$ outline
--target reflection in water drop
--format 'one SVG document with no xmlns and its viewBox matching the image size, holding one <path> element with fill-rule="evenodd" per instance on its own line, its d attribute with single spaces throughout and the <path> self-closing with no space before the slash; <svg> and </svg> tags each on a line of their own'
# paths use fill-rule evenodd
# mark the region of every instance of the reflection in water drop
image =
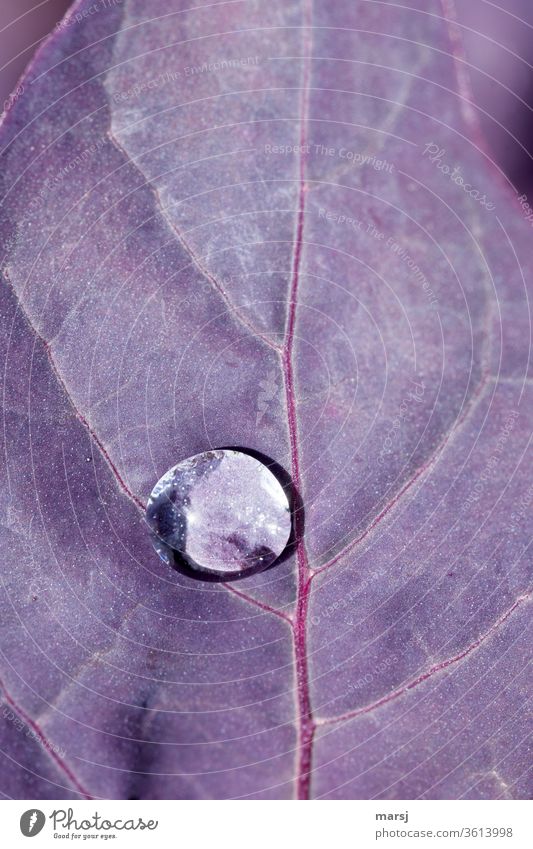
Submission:
<svg viewBox="0 0 533 849">
<path fill-rule="evenodd" d="M 287 544 L 291 529 L 290 506 L 283 487 L 266 465 L 248 454 L 236 450 L 224 449 L 204 452 L 184 460 L 169 470 L 154 486 L 147 505 L 146 518 L 153 532 L 154 547 L 164 562 L 173 563 L 176 551 L 194 571 L 223 578 L 251 573 L 266 568 L 280 556 Z"/>
</svg>

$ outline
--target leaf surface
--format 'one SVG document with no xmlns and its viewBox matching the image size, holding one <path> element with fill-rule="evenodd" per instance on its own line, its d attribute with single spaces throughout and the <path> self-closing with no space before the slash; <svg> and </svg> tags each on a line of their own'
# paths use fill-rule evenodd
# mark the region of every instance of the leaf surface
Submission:
<svg viewBox="0 0 533 849">
<path fill-rule="evenodd" d="M 526 700 L 527 625 L 530 618 L 531 407 L 529 282 L 531 227 L 480 139 L 457 34 L 437 3 L 226 2 L 212 5 L 125 0 L 89 15 L 89 0 L 80 0 L 28 69 L 24 95 L 5 116 L 1 133 L 3 434 L 5 463 L 2 473 L 2 793 L 33 798 L 524 798 L 529 795 Z M 304 507 L 295 514 L 297 542 L 290 556 L 268 571 L 227 586 L 192 581 L 156 560 L 143 521 L 143 507 L 156 480 L 181 458 L 228 444 L 262 452 L 288 471 Z"/>
</svg>

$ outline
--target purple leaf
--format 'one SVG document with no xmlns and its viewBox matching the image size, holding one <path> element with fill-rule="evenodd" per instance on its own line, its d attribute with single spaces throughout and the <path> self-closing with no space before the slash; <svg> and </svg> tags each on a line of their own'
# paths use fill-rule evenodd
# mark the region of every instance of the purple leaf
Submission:
<svg viewBox="0 0 533 849">
<path fill-rule="evenodd" d="M 529 795 L 526 700 L 527 625 L 530 618 L 531 411 L 529 280 L 532 222 L 482 145 L 457 34 L 436 2 L 229 2 L 212 5 L 125 0 L 89 15 L 90 0 L 82 0 L 39 52 L 2 127 L 2 322 L 4 467 L 2 473 L 2 793 L 15 798 L 308 798 L 524 798 Z M 304 509 L 295 511 L 295 551 L 272 568 L 229 585 L 196 582 L 157 560 L 144 520 L 144 507 L 154 483 L 178 461 L 213 447 L 239 446 L 271 458 L 289 473 Z"/>
</svg>

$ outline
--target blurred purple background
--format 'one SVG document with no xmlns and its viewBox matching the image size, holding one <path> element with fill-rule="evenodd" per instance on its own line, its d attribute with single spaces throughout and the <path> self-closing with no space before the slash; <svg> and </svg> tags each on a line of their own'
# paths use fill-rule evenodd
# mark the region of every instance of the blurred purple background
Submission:
<svg viewBox="0 0 533 849">
<path fill-rule="evenodd" d="M 533 184 L 533 130 L 533 63 L 533 22 L 533 0 L 501 0 L 497 3 L 486 0 L 456 0 L 457 13 L 464 30 L 464 40 L 467 60 L 478 69 L 471 72 L 474 95 L 479 107 L 488 114 L 481 113 L 480 119 L 487 139 L 495 157 L 520 191 L 528 191 Z M 17 81 L 39 43 L 56 24 L 70 4 L 68 0 L 1 0 L 0 13 L 0 101 L 2 105 L 16 88 Z M 169 9 L 177 0 L 169 0 Z"/>
</svg>

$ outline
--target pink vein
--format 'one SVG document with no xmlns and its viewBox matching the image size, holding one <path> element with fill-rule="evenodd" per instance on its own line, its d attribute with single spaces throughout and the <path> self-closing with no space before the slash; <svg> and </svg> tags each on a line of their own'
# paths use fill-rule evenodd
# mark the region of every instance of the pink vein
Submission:
<svg viewBox="0 0 533 849">
<path fill-rule="evenodd" d="M 463 41 L 462 35 L 459 27 L 456 9 L 455 0 L 440 0 L 447 28 L 454 64 L 455 74 L 460 101 L 460 109 L 473 138 L 478 142 L 483 139 L 477 114 L 474 107 L 475 99 L 473 94 Z M 486 146 L 482 144 L 482 150 Z"/>
<path fill-rule="evenodd" d="M 2 680 L 0 678 L 0 687 L 3 691 L 5 700 L 10 706 L 21 718 L 27 726 L 31 728 L 39 739 L 43 747 L 48 753 L 62 772 L 67 776 L 69 780 L 79 793 L 89 800 L 94 798 L 84 787 L 70 768 L 56 752 L 40 727 L 14 700 L 7 690 Z"/>
<path fill-rule="evenodd" d="M 470 401 L 465 407 L 462 413 L 454 422 L 452 426 L 444 436 L 431 457 L 417 469 L 413 475 L 394 496 L 358 537 L 352 540 L 335 555 L 325 563 L 313 571 L 313 577 L 330 568 L 362 542 L 400 500 L 405 493 L 411 488 L 418 478 L 434 464 L 446 445 L 482 396 L 483 390 L 488 380 L 488 375 L 484 375 L 472 394 Z"/>
<path fill-rule="evenodd" d="M 282 356 L 283 370 L 286 398 L 291 460 L 292 479 L 296 493 L 301 496 L 301 482 L 293 359 L 293 353 L 301 259 L 302 255 L 306 186 L 306 160 L 305 149 L 307 128 L 311 54 L 312 49 L 310 27 L 312 15 L 311 0 L 307 0 L 305 7 L 305 29 L 306 39 L 301 98 L 299 185 L 298 212 L 285 341 Z M 311 707 L 307 653 L 307 615 L 311 583 L 311 571 L 309 567 L 303 536 L 303 513 L 298 509 L 294 512 L 297 565 L 297 597 L 293 633 L 298 701 L 298 760 L 296 794 L 298 799 L 309 799 L 312 749 L 315 727 Z"/>
<path fill-rule="evenodd" d="M 74 411 L 77 418 L 84 426 L 104 457 L 114 476 L 120 488 L 135 505 L 140 510 L 144 513 L 145 507 L 141 500 L 128 486 L 109 454 L 106 448 L 97 434 L 83 414 L 78 411 L 66 385 L 55 363 L 52 353 L 50 344 L 41 337 L 54 374 L 65 394 Z"/>
<path fill-rule="evenodd" d="M 371 713 L 378 708 L 392 701 L 450 666 L 455 664 L 462 660 L 483 644 L 511 615 L 520 605 L 531 598 L 532 593 L 528 592 L 518 597 L 511 607 L 482 635 L 460 653 L 436 664 L 416 678 L 378 700 L 361 708 L 355 709 L 335 717 L 319 719 L 315 723 L 320 726 L 333 724 Z"/>
<path fill-rule="evenodd" d="M 359 536 L 353 540 L 332 558 L 327 562 L 315 570 L 313 576 L 317 575 L 336 564 L 341 558 L 347 554 L 357 545 L 367 537 L 370 533 L 390 511 L 401 498 L 406 491 L 410 489 L 415 482 L 431 464 L 434 460 L 430 460 L 425 464 L 419 467 L 416 472 L 412 477 L 395 495 Z"/>
<path fill-rule="evenodd" d="M 142 500 L 129 488 L 99 437 L 83 414 L 78 410 L 65 382 L 55 362 L 50 344 L 35 326 L 24 306 L 10 282 L 6 281 L 13 292 L 20 310 L 36 338 L 41 342 L 48 358 L 53 373 L 73 410 L 76 417 L 84 426 L 105 459 L 123 493 L 133 502 L 136 507 L 144 517 L 146 506 Z M 244 600 L 286 620 L 292 624 L 290 618 L 282 612 L 266 604 L 259 602 L 254 598 L 241 591 L 236 590 L 225 583 L 225 588 L 229 589 Z"/>
<path fill-rule="evenodd" d="M 51 366 L 52 371 L 76 417 L 86 429 L 108 464 L 120 488 L 137 507 L 144 512 L 145 508 L 141 500 L 132 492 L 116 467 L 104 445 L 88 421 L 78 409 L 60 372 L 55 362 L 50 344 L 35 326 L 21 299 L 10 281 L 6 281 L 14 295 L 18 306 L 34 335 L 42 344 Z"/>
<path fill-rule="evenodd" d="M 266 603 L 259 600 L 237 589 L 231 584 L 227 583 L 223 583 L 224 588 L 242 599 L 266 612 L 274 615 L 284 620 L 292 627 L 292 620 L 290 616 Z"/>
<path fill-rule="evenodd" d="M 112 143 L 125 158 L 127 162 L 133 165 L 154 197 L 156 205 L 163 219 L 172 230 L 183 248 L 193 263 L 226 303 L 234 317 L 238 321 L 255 337 L 259 338 L 268 346 L 279 353 L 280 347 L 269 338 L 260 332 L 232 302 L 222 285 L 214 274 L 212 274 L 201 258 L 192 248 L 180 229 L 170 217 L 163 204 L 160 193 L 157 187 L 147 180 L 146 176 L 142 170 L 134 161 L 115 134 L 110 123 L 108 136 Z"/>
</svg>

